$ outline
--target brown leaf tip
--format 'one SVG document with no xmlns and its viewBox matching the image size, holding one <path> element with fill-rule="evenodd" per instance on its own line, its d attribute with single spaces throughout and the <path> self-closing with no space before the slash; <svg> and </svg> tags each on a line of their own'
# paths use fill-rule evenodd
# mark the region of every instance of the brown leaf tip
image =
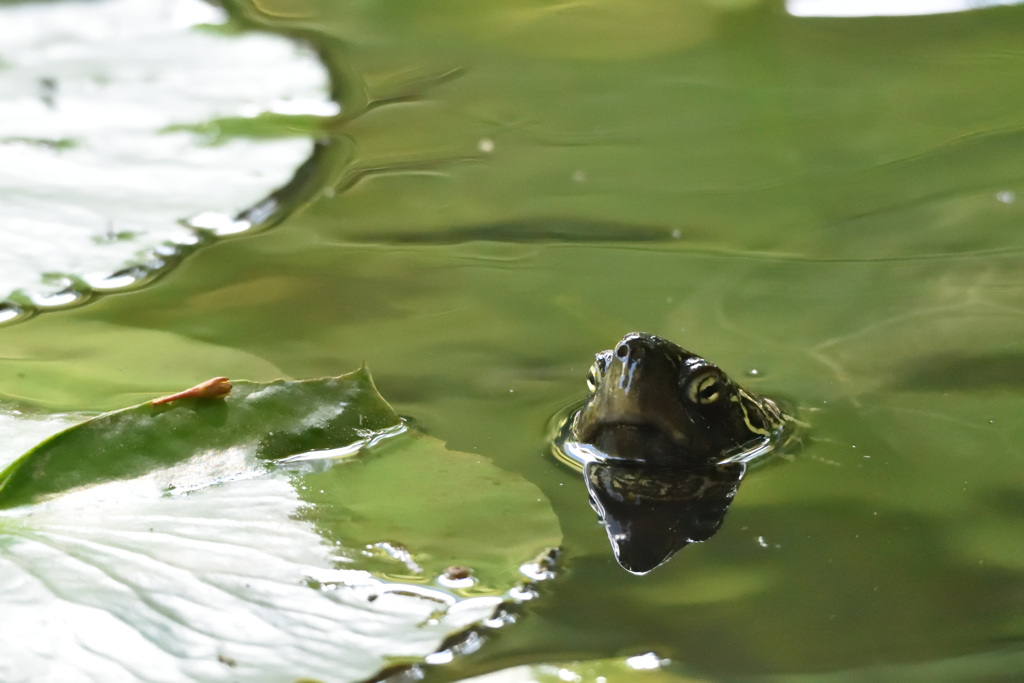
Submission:
<svg viewBox="0 0 1024 683">
<path fill-rule="evenodd" d="M 153 400 L 151 404 L 155 406 L 167 404 L 182 399 L 190 398 L 209 399 L 223 398 L 231 391 L 232 385 L 227 377 L 217 377 L 206 381 L 186 390 L 171 395 L 158 398 Z"/>
</svg>

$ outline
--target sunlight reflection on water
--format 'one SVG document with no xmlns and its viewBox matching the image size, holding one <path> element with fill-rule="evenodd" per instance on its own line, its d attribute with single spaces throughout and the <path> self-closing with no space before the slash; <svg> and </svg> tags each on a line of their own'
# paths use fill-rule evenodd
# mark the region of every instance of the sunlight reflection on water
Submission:
<svg viewBox="0 0 1024 683">
<path fill-rule="evenodd" d="M 786 4 L 787 12 L 793 16 L 812 17 L 859 17 L 882 16 L 911 16 L 963 12 L 991 7 L 1021 4 L 1014 0 L 788 0 Z"/>
</svg>

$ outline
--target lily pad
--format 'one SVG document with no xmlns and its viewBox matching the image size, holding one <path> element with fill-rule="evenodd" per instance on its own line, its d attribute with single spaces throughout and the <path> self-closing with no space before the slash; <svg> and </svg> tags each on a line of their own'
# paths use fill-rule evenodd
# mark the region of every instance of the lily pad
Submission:
<svg viewBox="0 0 1024 683">
<path fill-rule="evenodd" d="M 501 597 L 460 600 L 440 590 L 382 582 L 364 571 L 333 568 L 329 551 L 311 525 L 291 518 L 300 502 L 286 479 L 271 476 L 207 488 L 187 496 L 154 496 L 151 488 L 117 481 L 0 514 L 0 590 L 4 618 L 0 624 L 0 679 L 5 681 L 254 680 L 289 681 L 304 677 L 344 681 L 366 679 L 396 658 L 417 659 L 433 653 L 449 635 L 491 616 Z"/>
<path fill-rule="evenodd" d="M 135 477 L 195 458 L 206 458 L 230 451 L 247 458 L 274 459 L 306 452 L 349 446 L 370 437 L 374 432 L 401 425 L 401 419 L 376 391 L 368 371 L 363 369 L 340 377 L 301 381 L 278 381 L 267 384 L 239 381 L 224 400 L 189 398 L 165 405 L 146 403 L 102 415 L 49 438 L 0 472 L 0 509 L 33 502 L 45 496 L 64 492 L 81 486 Z"/>
<path fill-rule="evenodd" d="M 13 315 L 11 304 L 38 310 L 59 309 L 89 300 L 90 294 L 134 287 L 171 268 L 219 229 L 198 232 L 179 223 L 182 218 L 206 211 L 231 216 L 283 185 L 310 154 L 314 129 L 339 109 L 329 98 L 329 74 L 312 51 L 285 37 L 232 30 L 225 10 L 198 0 L 160 0 L 153 2 L 64 0 L 60 2 L 0 3 L 0 151 L 5 159 L 0 178 L 5 208 L 5 228 L 0 238 L 0 300 L 12 294 L 12 301 L 0 313 L 0 322 Z M 190 131 L 220 121 L 234 124 L 215 138 Z M 265 117 L 274 117 L 274 130 L 268 133 Z M 237 222 L 229 232 L 252 227 Z"/>
<path fill-rule="evenodd" d="M 439 440 L 407 432 L 403 422 L 377 392 L 366 368 L 340 377 L 261 384 L 237 381 L 226 398 L 183 398 L 158 407 L 148 403 L 102 415 L 51 436 L 0 472 L 0 592 L 5 618 L 0 625 L 0 680 L 293 680 L 304 677 L 361 681 L 396 663 L 422 662 L 462 630 L 489 620 L 503 602 L 532 597 L 528 585 L 551 575 L 546 565 L 532 560 L 561 541 L 557 519 L 538 488 L 480 456 L 448 451 Z"/>
<path fill-rule="evenodd" d="M 487 457 L 448 450 L 441 441 L 418 434 L 403 434 L 384 443 L 369 456 L 302 476 L 299 495 L 312 505 L 301 515 L 314 523 L 323 536 L 336 542 L 348 558 L 357 549 L 361 567 L 369 557 L 387 575 L 397 580 L 438 581 L 472 595 L 500 594 L 521 578 L 520 564 L 544 548 L 560 544 L 560 532 L 549 502 L 531 482 L 497 468 Z M 467 573 L 465 577 L 444 580 L 452 567 Z"/>
</svg>

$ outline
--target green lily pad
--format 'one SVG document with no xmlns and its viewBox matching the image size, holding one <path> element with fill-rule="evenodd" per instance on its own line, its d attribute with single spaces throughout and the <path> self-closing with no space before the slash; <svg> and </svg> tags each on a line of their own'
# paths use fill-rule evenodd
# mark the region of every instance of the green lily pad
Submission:
<svg viewBox="0 0 1024 683">
<path fill-rule="evenodd" d="M 314 523 L 322 535 L 338 544 L 343 555 L 398 581 L 439 581 L 468 595 L 501 594 L 520 579 L 520 564 L 545 548 L 560 544 L 560 531 L 549 502 L 534 485 L 519 476 L 499 469 L 487 457 L 449 450 L 439 440 L 411 432 L 388 440 L 369 456 L 303 475 L 298 486 L 300 496 L 312 505 L 301 515 Z M 445 582 L 445 575 L 452 566 L 470 573 L 465 579 Z"/>
<path fill-rule="evenodd" d="M 51 436 L 0 472 L 0 591 L 5 618 L 0 625 L 0 680 L 24 680 L 24 671 L 44 680 L 135 680 L 157 669 L 174 680 L 363 680 L 396 663 L 422 661 L 461 631 L 490 619 L 501 603 L 533 597 L 527 585 L 551 576 L 547 562 L 536 559 L 561 541 L 559 523 L 538 488 L 480 456 L 449 451 L 439 440 L 410 432 L 374 386 L 366 368 L 339 377 L 266 383 L 236 382 L 226 398 L 183 398 L 164 405 L 142 404 L 96 417 Z"/>
<path fill-rule="evenodd" d="M 99 416 L 49 438 L 0 472 L 0 509 L 34 502 L 45 496 L 64 492 L 87 485 L 135 477 L 207 454 L 231 450 L 253 458 L 276 459 L 301 453 L 350 446 L 377 432 L 401 424 L 400 418 L 378 393 L 366 368 L 340 377 L 300 381 L 278 381 L 267 384 L 238 381 L 226 399 L 187 398 L 157 407 L 149 402 Z"/>
<path fill-rule="evenodd" d="M 329 549 L 311 524 L 293 518 L 301 502 L 286 477 L 271 475 L 207 488 L 180 496 L 158 495 L 134 482 L 108 482 L 32 505 L 0 512 L 0 590 L 4 618 L 0 624 L 0 681 L 48 680 L 53 681 L 141 680 L 158 671 L 162 680 L 222 681 L 365 680 L 398 659 L 413 662 L 435 652 L 450 635 L 489 618 L 503 598 L 487 596 L 461 599 L 442 590 L 383 581 L 364 571 L 334 567 Z"/>
<path fill-rule="evenodd" d="M 169 270 L 198 244 L 196 232 L 178 223 L 184 217 L 210 211 L 228 217 L 284 185 L 309 155 L 317 123 L 338 111 L 329 97 L 330 77 L 314 52 L 280 35 L 226 30 L 230 20 L 224 9 L 196 0 L 137 3 L 126 0 L 105 0 L 94 4 L 67 2 L 0 2 L 0 61 L 6 65 L 0 108 L 0 144 L 6 168 L 19 170 L 4 177 L 5 220 L 18 228 L 5 230 L 0 262 L 0 295 L 32 309 L 58 309 L 84 302 L 92 292 L 131 289 Z M 202 131 L 230 122 L 214 139 Z"/>
</svg>

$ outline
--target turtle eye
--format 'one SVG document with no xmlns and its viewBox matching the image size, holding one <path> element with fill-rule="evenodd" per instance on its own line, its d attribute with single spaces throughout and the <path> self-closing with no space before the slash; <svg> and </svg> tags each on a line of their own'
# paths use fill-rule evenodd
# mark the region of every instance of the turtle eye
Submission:
<svg viewBox="0 0 1024 683">
<path fill-rule="evenodd" d="M 705 405 L 715 402 L 721 397 L 723 386 L 722 376 L 718 370 L 709 369 L 689 379 L 686 385 L 686 398 L 694 403 Z"/>
<path fill-rule="evenodd" d="M 606 351 L 595 355 L 595 361 L 588 372 L 587 379 L 587 385 L 590 393 L 594 393 L 605 374 L 608 365 L 610 352 Z"/>
</svg>

